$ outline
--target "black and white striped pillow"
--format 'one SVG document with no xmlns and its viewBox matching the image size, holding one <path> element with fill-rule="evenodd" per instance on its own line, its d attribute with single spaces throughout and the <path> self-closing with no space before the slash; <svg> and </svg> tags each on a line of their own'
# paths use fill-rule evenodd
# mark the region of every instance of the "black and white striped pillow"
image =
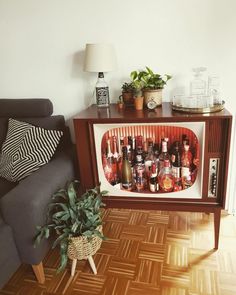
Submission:
<svg viewBox="0 0 236 295">
<path fill-rule="evenodd" d="M 9 119 L 7 136 L 2 146 L 2 151 L 0 157 L 0 176 L 14 182 L 21 180 L 35 171 L 45 164 L 49 162 L 55 151 L 63 134 L 63 131 L 51 130 L 47 130 L 43 128 L 34 126 L 28 123 L 15 120 L 16 119 Z"/>
</svg>

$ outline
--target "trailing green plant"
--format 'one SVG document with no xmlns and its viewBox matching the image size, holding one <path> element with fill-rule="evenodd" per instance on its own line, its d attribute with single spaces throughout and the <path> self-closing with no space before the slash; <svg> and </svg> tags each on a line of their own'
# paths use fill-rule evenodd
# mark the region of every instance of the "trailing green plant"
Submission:
<svg viewBox="0 0 236 295">
<path fill-rule="evenodd" d="M 133 82 L 129 82 L 128 84 L 128 82 L 124 82 L 121 88 L 122 88 L 122 91 L 127 92 L 133 92 L 134 91 L 134 87 Z"/>
<path fill-rule="evenodd" d="M 153 72 L 150 68 L 146 66 L 146 70 L 136 71 L 131 72 L 130 76 L 133 81 L 138 81 L 142 82 L 143 86 L 142 90 L 149 89 L 153 89 L 151 90 L 158 89 L 163 89 L 167 82 L 169 80 L 173 77 L 171 76 L 166 74 L 163 76 L 162 76 L 159 74 Z"/>
<path fill-rule="evenodd" d="M 102 224 L 101 212 L 101 208 L 105 206 L 102 201 L 102 197 L 108 193 L 107 191 L 100 191 L 100 186 L 88 190 L 80 197 L 78 193 L 79 181 L 73 181 L 67 185 L 66 189 L 61 189 L 52 195 L 52 202 L 48 205 L 48 209 L 46 223 L 45 225 L 36 227 L 37 231 L 35 239 L 35 247 L 45 238 L 48 239 L 51 235 L 55 234 L 56 237 L 51 247 L 54 248 L 58 245 L 60 246 L 60 255 L 61 259 L 59 269 L 58 267 L 58 272 L 62 271 L 65 267 L 68 261 L 67 252 L 70 238 L 74 237 L 83 236 L 87 237 L 89 241 L 93 236 L 97 236 L 102 239 L 105 238 L 101 232 L 97 230 L 98 226 Z"/>
</svg>

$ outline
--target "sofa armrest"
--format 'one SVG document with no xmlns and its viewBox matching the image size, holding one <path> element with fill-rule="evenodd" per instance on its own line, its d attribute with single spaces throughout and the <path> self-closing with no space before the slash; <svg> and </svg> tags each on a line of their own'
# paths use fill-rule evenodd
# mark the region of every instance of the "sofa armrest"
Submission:
<svg viewBox="0 0 236 295">
<path fill-rule="evenodd" d="M 33 239 L 36 233 L 36 225 L 44 225 L 46 220 L 47 204 L 50 202 L 52 194 L 56 192 L 60 188 L 64 187 L 67 181 L 73 180 L 75 178 L 74 169 L 74 162 L 69 149 L 67 152 L 61 152 L 47 164 L 23 180 L 13 189 L 0 199 L 0 207 L 4 220 L 12 227 L 16 244 L 21 258 L 22 262 L 32 264 L 37 264 L 43 259 L 49 247 L 49 243 L 46 241 L 42 242 L 37 248 L 34 248 Z"/>
</svg>

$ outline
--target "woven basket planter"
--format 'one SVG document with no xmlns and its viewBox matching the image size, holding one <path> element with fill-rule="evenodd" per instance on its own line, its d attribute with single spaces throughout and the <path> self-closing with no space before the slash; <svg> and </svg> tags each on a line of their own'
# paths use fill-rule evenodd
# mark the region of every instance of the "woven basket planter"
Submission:
<svg viewBox="0 0 236 295">
<path fill-rule="evenodd" d="M 67 256 L 71 259 L 77 259 L 79 260 L 86 259 L 90 256 L 94 255 L 98 250 L 101 247 L 102 239 L 96 236 L 93 236 L 89 241 L 87 237 L 83 236 L 78 236 L 80 237 L 72 237 L 69 242 Z M 102 233 L 102 226 L 100 226 L 96 229 Z"/>
</svg>

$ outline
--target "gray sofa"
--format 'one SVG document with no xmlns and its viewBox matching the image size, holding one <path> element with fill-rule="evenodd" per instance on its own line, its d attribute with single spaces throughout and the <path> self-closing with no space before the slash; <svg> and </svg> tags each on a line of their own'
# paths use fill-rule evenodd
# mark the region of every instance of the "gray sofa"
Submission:
<svg viewBox="0 0 236 295">
<path fill-rule="evenodd" d="M 12 183 L 0 177 L 0 288 L 5 284 L 21 263 L 32 264 L 36 277 L 40 283 L 44 283 L 45 278 L 43 268 L 42 261 L 50 247 L 50 241 L 43 241 L 38 247 L 34 248 L 33 241 L 36 231 L 36 225 L 43 225 L 45 221 L 47 205 L 53 193 L 60 188 L 64 187 L 66 182 L 75 178 L 75 156 L 74 147 L 71 141 L 68 128 L 65 125 L 64 117 L 60 115 L 52 116 L 53 108 L 51 101 L 47 99 L 0 99 L 0 150 L 7 133 L 8 119 L 13 118 L 23 121 L 48 129 L 62 130 L 64 134 L 57 149 L 55 154 L 49 163 L 45 165 L 18 183 Z"/>
</svg>

